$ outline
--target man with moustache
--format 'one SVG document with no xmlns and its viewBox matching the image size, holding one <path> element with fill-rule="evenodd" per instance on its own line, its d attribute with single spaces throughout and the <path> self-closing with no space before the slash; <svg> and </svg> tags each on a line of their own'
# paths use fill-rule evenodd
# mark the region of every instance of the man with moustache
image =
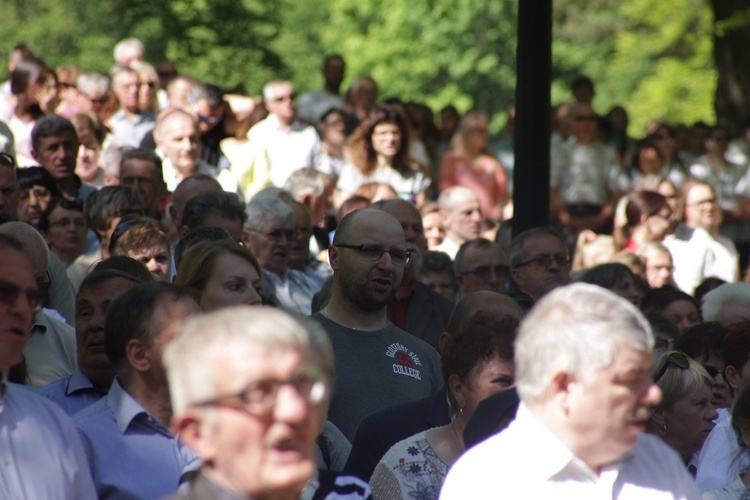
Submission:
<svg viewBox="0 0 750 500">
<path fill-rule="evenodd" d="M 453 309 L 453 304 L 440 294 L 418 281 L 422 258 L 427 249 L 421 215 L 414 205 L 401 199 L 395 199 L 377 202 L 370 208 L 376 208 L 392 215 L 401 225 L 405 235 L 407 248 L 413 256 L 405 266 L 403 279 L 387 308 L 389 318 L 396 326 L 421 339 L 438 349 L 440 335 L 445 329 Z"/>
<path fill-rule="evenodd" d="M 654 339 L 649 323 L 634 306 L 606 290 L 588 284 L 574 284 L 554 291 L 537 303 L 521 326 L 516 342 L 515 361 L 516 386 L 521 402 L 515 419 L 507 429 L 469 450 L 454 464 L 441 491 L 441 499 L 493 498 L 500 494 L 509 498 L 579 498 L 648 499 L 663 498 L 698 499 L 700 495 L 680 458 L 659 438 L 643 432 L 652 407 L 661 401 L 661 391 L 649 377 Z"/>
<path fill-rule="evenodd" d="M 423 341 L 401 330 L 388 319 L 387 306 L 401 282 L 410 256 L 401 224 L 391 215 L 380 210 L 365 209 L 352 212 L 341 220 L 328 253 L 333 273 L 333 290 L 329 304 L 313 317 L 319 320 L 329 333 L 335 354 L 337 388 L 334 394 L 329 412 L 329 418 L 351 441 L 362 419 L 377 411 L 398 404 L 423 398 L 435 392 L 441 386 L 440 363 L 437 351 Z"/>
</svg>

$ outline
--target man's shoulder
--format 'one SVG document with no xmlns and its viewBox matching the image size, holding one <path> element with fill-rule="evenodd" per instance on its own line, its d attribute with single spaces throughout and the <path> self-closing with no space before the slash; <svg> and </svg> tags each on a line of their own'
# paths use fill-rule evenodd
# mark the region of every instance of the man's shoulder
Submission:
<svg viewBox="0 0 750 500">
<path fill-rule="evenodd" d="M 78 428 L 85 431 L 86 429 L 90 428 L 92 422 L 110 421 L 114 422 L 114 415 L 110 407 L 107 396 L 105 396 L 98 401 L 83 409 L 74 415 L 73 416 L 73 420 Z"/>
<path fill-rule="evenodd" d="M 64 397 L 66 394 L 67 388 L 72 376 L 70 375 L 50 383 L 38 389 L 38 393 L 46 398 L 54 401 L 55 400 L 60 397 Z"/>
<path fill-rule="evenodd" d="M 16 384 L 7 384 L 6 393 L 4 399 L 10 402 L 19 409 L 26 419 L 29 416 L 34 416 L 45 420 L 49 419 L 63 422 L 67 425 L 71 424 L 70 417 L 61 409 L 55 404 L 43 395 L 35 391 Z"/>
</svg>

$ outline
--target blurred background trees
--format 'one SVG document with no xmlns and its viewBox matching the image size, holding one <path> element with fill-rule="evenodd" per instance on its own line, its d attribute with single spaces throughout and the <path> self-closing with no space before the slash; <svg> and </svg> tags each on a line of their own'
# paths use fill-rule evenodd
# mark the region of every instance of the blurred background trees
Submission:
<svg viewBox="0 0 750 500">
<path fill-rule="evenodd" d="M 326 0 L 319 2 L 291 0 L 69 0 L 0 0 L 4 19 L 0 31 L 5 53 L 17 42 L 29 42 L 50 65 L 76 64 L 86 69 L 107 70 L 112 62 L 112 47 L 121 38 L 134 35 L 144 41 L 151 63 L 168 57 L 180 70 L 228 89 L 240 87 L 250 94 L 257 94 L 271 77 L 291 78 L 300 92 L 321 87 L 320 67 L 324 53 L 341 53 L 348 63 L 345 87 L 358 75 L 367 74 L 379 81 L 381 96 L 423 101 L 435 110 L 452 103 L 462 111 L 476 107 L 494 114 L 493 129 L 497 132 L 514 97 L 516 14 L 517 0 Z M 745 0 L 555 0 L 553 103 L 572 98 L 567 85 L 576 75 L 587 74 L 597 85 L 596 108 L 603 113 L 616 104 L 624 105 L 631 115 L 631 134 L 641 136 L 646 122 L 655 116 L 689 124 L 699 120 L 714 122 L 718 116 L 733 126 L 750 116 L 750 7 Z"/>
</svg>

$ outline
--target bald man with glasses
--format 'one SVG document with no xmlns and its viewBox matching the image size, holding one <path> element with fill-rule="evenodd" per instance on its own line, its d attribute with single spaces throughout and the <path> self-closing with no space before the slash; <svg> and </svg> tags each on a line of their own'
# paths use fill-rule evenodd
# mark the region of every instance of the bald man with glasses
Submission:
<svg viewBox="0 0 750 500">
<path fill-rule="evenodd" d="M 387 307 L 403 278 L 405 267 L 412 256 L 408 249 L 402 226 L 396 218 L 382 210 L 364 209 L 351 212 L 339 224 L 329 254 L 333 275 L 333 288 L 331 301 L 315 316 L 329 333 L 335 354 L 337 387 L 330 406 L 329 419 L 352 441 L 361 421 L 377 411 L 399 404 L 424 398 L 435 392 L 441 385 L 439 356 L 433 347 L 392 324 L 387 315 Z"/>
</svg>

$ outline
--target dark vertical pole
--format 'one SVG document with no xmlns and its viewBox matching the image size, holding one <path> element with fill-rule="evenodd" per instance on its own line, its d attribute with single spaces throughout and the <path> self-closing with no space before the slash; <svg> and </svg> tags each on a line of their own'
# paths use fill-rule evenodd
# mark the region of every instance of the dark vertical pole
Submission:
<svg viewBox="0 0 750 500">
<path fill-rule="evenodd" d="M 549 221 L 550 141 L 551 128 L 550 121 L 551 52 L 552 48 L 552 0 L 524 0 L 519 2 L 518 23 L 516 101 L 514 189 L 513 197 L 514 205 L 513 235 L 533 227 L 547 225 Z"/>
</svg>

